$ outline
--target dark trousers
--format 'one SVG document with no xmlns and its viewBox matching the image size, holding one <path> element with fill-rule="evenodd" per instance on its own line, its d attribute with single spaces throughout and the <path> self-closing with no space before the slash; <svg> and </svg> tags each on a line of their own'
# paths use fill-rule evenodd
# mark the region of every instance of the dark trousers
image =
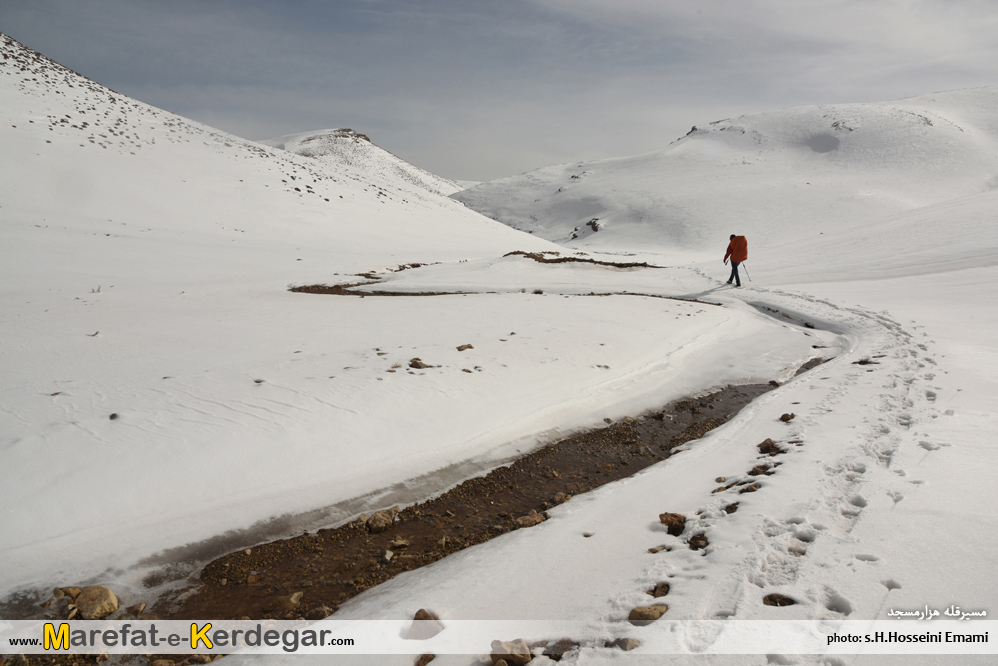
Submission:
<svg viewBox="0 0 998 666">
<path fill-rule="evenodd" d="M 736 262 L 732 261 L 731 264 L 732 267 L 731 276 L 729 277 L 728 284 L 735 280 L 736 285 L 740 287 L 740 279 L 738 271 L 738 267 L 741 262 Z"/>
</svg>

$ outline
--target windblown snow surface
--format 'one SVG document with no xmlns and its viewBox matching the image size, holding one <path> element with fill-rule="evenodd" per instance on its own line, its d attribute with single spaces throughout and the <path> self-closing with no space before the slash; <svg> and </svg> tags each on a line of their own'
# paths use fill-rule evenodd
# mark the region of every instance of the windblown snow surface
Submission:
<svg viewBox="0 0 998 666">
<path fill-rule="evenodd" d="M 580 627 L 564 663 L 972 663 L 972 656 L 709 655 L 728 627 L 742 620 L 884 620 L 893 609 L 995 610 L 995 373 L 998 90 L 970 90 L 884 104 L 798 109 L 729 121 L 693 133 L 665 151 L 635 158 L 559 167 L 475 187 L 457 195 L 505 226 L 399 176 L 255 144 L 128 99 L 4 38 L 0 77 L 1 168 L 0 471 L 0 597 L 95 581 L 113 587 L 125 605 L 149 599 L 148 576 L 183 578 L 209 557 L 274 536 L 337 523 L 364 511 L 424 497 L 558 436 L 727 384 L 777 380 L 783 384 L 677 456 L 552 509 L 546 523 L 499 537 L 363 593 L 340 608 L 334 619 L 404 619 L 427 607 L 449 620 L 568 620 Z M 368 282 L 361 272 L 383 279 L 369 290 L 463 292 L 433 297 L 346 297 L 291 293 L 292 285 Z M 729 232 L 748 235 L 752 281 L 729 289 L 721 257 Z M 640 628 L 625 622 L 630 609 L 656 602 L 645 591 L 664 580 L 671 584 L 666 619 Z M 539 263 L 512 250 L 652 264 L 665 268 L 624 268 L 588 263 Z M 787 449 L 773 476 L 748 477 L 766 437 Z M 413 656 L 322 655 L 312 658 L 337 663 L 411 664 Z M 668 536 L 657 515 L 669 511 L 689 519 L 682 537 Z M 762 486 L 756 493 L 712 490 L 750 477 Z M 474 664 L 489 651 L 474 655 L 439 655 L 434 664 Z M 631 653 L 603 645 L 622 635 L 642 641 Z M 771 592 L 797 600 L 791 607 L 762 604 Z M 819 356 L 829 361 L 795 378 L 799 365 Z M 685 542 L 701 532 L 711 545 L 695 552 Z M 436 367 L 408 372 L 413 356 Z"/>
</svg>

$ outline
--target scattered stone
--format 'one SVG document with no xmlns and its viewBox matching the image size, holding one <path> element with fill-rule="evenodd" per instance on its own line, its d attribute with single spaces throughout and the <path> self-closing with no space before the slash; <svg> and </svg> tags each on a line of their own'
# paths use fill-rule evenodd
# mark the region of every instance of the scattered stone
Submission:
<svg viewBox="0 0 998 666">
<path fill-rule="evenodd" d="M 408 540 L 401 538 L 397 538 L 389 542 L 389 546 L 394 549 L 399 550 L 407 548 L 410 544 Z"/>
<path fill-rule="evenodd" d="M 390 563 L 394 554 L 394 552 L 390 550 L 386 550 L 383 557 L 386 563 Z"/>
<path fill-rule="evenodd" d="M 142 602 L 126 608 L 126 611 L 137 618 L 141 616 L 144 611 L 146 607 L 146 602 Z M 224 579 L 222 579 L 221 583 L 224 584 Z"/>
<path fill-rule="evenodd" d="M 763 599 L 763 604 L 770 606 L 784 606 L 795 605 L 797 601 L 787 596 L 777 593 L 772 593 L 767 595 Z"/>
<path fill-rule="evenodd" d="M 778 419 L 784 422 L 788 422 L 795 418 L 796 414 L 794 413 L 785 413 Z"/>
<path fill-rule="evenodd" d="M 728 514 L 731 514 L 737 511 L 739 503 L 735 502 L 724 507 L 724 511 Z"/>
<path fill-rule="evenodd" d="M 303 594 L 302 590 L 289 595 L 277 597 L 278 606 L 285 610 L 294 610 L 300 603 Z"/>
<path fill-rule="evenodd" d="M 395 518 L 400 511 L 400 507 L 396 506 L 391 509 L 378 511 L 373 514 L 366 522 L 367 528 L 370 532 L 376 534 L 384 531 L 390 527 L 393 523 Z"/>
<path fill-rule="evenodd" d="M 403 638 L 409 640 L 426 640 L 440 633 L 445 627 L 436 614 L 426 609 L 419 609 L 414 615 L 411 623 L 406 629 L 403 634 Z"/>
<path fill-rule="evenodd" d="M 195 654 L 187 658 L 187 661 L 191 663 L 204 664 L 210 663 L 213 659 L 213 655 L 201 654 Z"/>
<path fill-rule="evenodd" d="M 427 653 L 428 654 L 423 654 L 416 658 L 413 666 L 426 666 L 435 659 L 435 655 Z"/>
<path fill-rule="evenodd" d="M 472 373 L 472 370 L 468 369 L 462 369 L 463 372 L 468 373 Z"/>
<path fill-rule="evenodd" d="M 726 481 L 726 477 L 720 476 L 722 477 L 717 477 L 715 480 L 716 483 L 723 483 Z"/>
<path fill-rule="evenodd" d="M 679 536 L 684 532 L 686 519 L 682 514 L 674 513 L 664 513 L 659 516 L 661 524 L 666 525 L 668 534 L 675 536 Z"/>
<path fill-rule="evenodd" d="M 649 553 L 655 554 L 662 551 L 671 551 L 671 547 L 667 545 L 661 545 L 647 549 Z"/>
<path fill-rule="evenodd" d="M 150 666 L 173 666 L 175 662 L 171 660 L 160 659 L 152 662 Z"/>
<path fill-rule="evenodd" d="M 224 586 L 227 584 L 227 578 L 223 578 L 219 579 L 219 585 Z"/>
<path fill-rule="evenodd" d="M 517 640 L 507 642 L 496 640 L 492 641 L 491 646 L 491 656 L 494 666 L 499 666 L 499 661 L 504 661 L 508 664 L 515 666 L 522 666 L 532 660 L 533 656 L 529 647 L 523 639 L 515 639 Z"/>
<path fill-rule="evenodd" d="M 539 524 L 547 519 L 547 516 L 543 513 L 535 513 L 533 514 L 527 515 L 516 519 L 516 524 L 518 528 L 525 528 L 534 526 Z"/>
<path fill-rule="evenodd" d="M 474 349 L 474 347 L 470 344 L 465 344 L 457 347 L 457 351 L 464 351 L 470 349 Z"/>
<path fill-rule="evenodd" d="M 101 619 L 113 613 L 118 610 L 118 600 L 111 590 L 99 585 L 92 585 L 82 589 L 76 597 L 75 604 L 81 617 L 88 620 Z"/>
<path fill-rule="evenodd" d="M 261 580 L 262 576 L 256 575 L 249 575 L 247 578 L 247 584 L 252 584 L 257 582 Z"/>
<path fill-rule="evenodd" d="M 589 538 L 593 536 L 593 533 L 589 532 L 583 532 L 582 535 L 585 538 Z"/>
<path fill-rule="evenodd" d="M 244 552 L 244 554 L 248 556 L 251 555 L 252 551 L 252 549 L 246 549 Z"/>
<path fill-rule="evenodd" d="M 771 386 L 775 388 L 778 388 L 780 385 L 777 381 L 773 380 L 771 380 L 767 383 Z"/>
<path fill-rule="evenodd" d="M 643 606 L 632 609 L 629 614 L 628 619 L 633 625 L 640 626 L 645 626 L 658 619 L 666 613 L 668 609 L 668 605 L 658 605 L 654 606 Z"/>
<path fill-rule="evenodd" d="M 305 615 L 305 619 L 314 621 L 323 619 L 332 614 L 335 610 L 323 605 L 308 611 Z"/>
<path fill-rule="evenodd" d="M 561 503 L 565 501 L 568 496 L 563 492 L 557 492 L 554 497 L 554 501 L 557 503 Z"/>
<path fill-rule="evenodd" d="M 739 494 L 755 492 L 761 488 L 761 485 L 758 483 L 753 483 L 739 490 Z"/>
<path fill-rule="evenodd" d="M 560 661 L 566 653 L 579 647 L 579 645 L 567 638 L 563 638 L 552 644 L 545 647 L 543 654 L 544 655 L 555 661 Z"/>
<path fill-rule="evenodd" d="M 648 591 L 648 594 L 656 598 L 665 597 L 670 591 L 670 584 L 666 582 L 658 582 L 655 587 Z"/>
<path fill-rule="evenodd" d="M 68 596 L 75 600 L 81 592 L 81 588 L 77 587 L 66 587 L 60 589 L 64 596 Z"/>
<path fill-rule="evenodd" d="M 638 639 L 630 638 L 619 638 L 615 640 L 605 643 L 605 647 L 615 647 L 625 651 L 630 651 L 638 647 L 642 644 Z"/>
<path fill-rule="evenodd" d="M 752 468 L 747 474 L 751 476 L 767 475 L 771 475 L 775 472 L 770 471 L 771 467 L 769 464 L 759 464 Z"/>
<path fill-rule="evenodd" d="M 758 450 L 763 454 L 773 456 L 784 453 L 786 451 L 780 447 L 774 440 L 768 438 L 758 445 Z"/>
<path fill-rule="evenodd" d="M 79 613 L 79 609 L 75 606 L 70 606 L 67 608 L 68 612 L 66 619 L 69 620 L 73 619 Z"/>
<path fill-rule="evenodd" d="M 691 537 L 689 541 L 689 546 L 691 550 L 700 550 L 706 548 L 709 544 L 708 540 L 704 533 L 700 533 Z"/>
<path fill-rule="evenodd" d="M 430 367 L 429 365 L 424 363 L 418 358 L 414 358 L 410 360 L 409 367 L 417 369 L 425 369 Z"/>
<path fill-rule="evenodd" d="M 113 413 L 109 415 L 109 419 L 111 420 L 115 420 L 119 418 L 119 416 L 117 413 Z"/>
</svg>

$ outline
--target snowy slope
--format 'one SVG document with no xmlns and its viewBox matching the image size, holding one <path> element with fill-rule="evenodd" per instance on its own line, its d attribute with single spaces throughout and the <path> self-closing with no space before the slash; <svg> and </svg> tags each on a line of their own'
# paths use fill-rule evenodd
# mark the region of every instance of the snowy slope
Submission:
<svg viewBox="0 0 998 666">
<path fill-rule="evenodd" d="M 919 108 L 949 119 L 963 128 L 947 140 L 916 147 L 901 134 L 881 139 L 877 156 L 861 151 L 835 165 L 840 173 L 861 175 L 824 183 L 824 202 L 793 194 L 801 165 L 791 168 L 785 155 L 743 179 L 741 198 L 755 189 L 781 192 L 774 200 L 801 208 L 793 220 L 775 215 L 757 219 L 750 229 L 752 277 L 739 292 L 721 285 L 728 272 L 719 261 L 728 229 L 714 225 L 712 262 L 696 249 L 680 251 L 661 240 L 668 230 L 634 223 L 618 235 L 588 236 L 591 245 L 636 256 L 627 260 L 686 264 L 661 271 L 628 270 L 614 276 L 612 285 L 627 291 L 690 296 L 793 313 L 841 335 L 837 358 L 765 396 L 683 455 L 551 510 L 551 519 L 536 528 L 514 532 L 371 590 L 342 607 L 335 618 L 405 618 L 421 607 L 432 608 L 447 620 L 539 619 L 575 622 L 572 638 L 583 645 L 568 663 L 616 663 L 626 656 L 603 641 L 627 635 L 643 642 L 626 663 L 823 664 L 992 663 L 993 647 L 982 657 L 868 654 L 857 657 L 771 653 L 705 657 L 724 642 L 725 624 L 758 619 L 887 620 L 891 610 L 960 608 L 993 613 L 996 519 L 989 509 L 998 459 L 995 447 L 998 343 L 993 333 L 998 322 L 998 203 L 988 159 L 995 154 L 993 90 L 976 90 L 919 98 Z M 531 288 L 514 270 L 519 257 L 426 267 L 386 277 L 392 289 L 418 291 L 442 288 Z M 663 214 L 660 181 L 637 168 L 661 155 L 598 163 L 608 174 L 624 162 L 635 171 L 571 179 L 576 202 L 591 200 L 623 210 L 640 202 Z M 516 200 L 503 213 L 542 216 L 556 196 L 534 203 L 546 174 L 566 173 L 562 166 L 480 187 L 500 207 L 506 195 Z M 771 437 L 785 447 L 781 467 L 754 494 L 714 493 L 720 479 L 761 481 L 746 472 L 759 462 L 758 442 Z M 550 288 L 567 295 L 610 284 L 597 267 L 576 264 L 571 268 L 548 266 Z M 688 214 L 706 227 L 719 211 L 731 220 L 740 209 L 725 190 L 686 202 Z M 864 179 L 899 199 L 890 205 L 830 198 Z M 664 602 L 671 607 L 664 620 L 636 628 L 625 621 L 631 607 Z M 689 185 L 725 179 L 727 165 L 704 159 L 682 174 Z M 656 517 L 663 511 L 679 512 L 694 520 L 680 538 L 668 536 Z M 796 605 L 776 608 L 761 602 L 771 592 L 790 596 Z M 694 532 L 709 537 L 707 552 L 689 550 L 685 543 Z M 673 586 L 667 598 L 655 600 L 645 592 L 664 580 Z M 785 127 L 773 122 L 770 132 L 789 134 L 796 128 L 794 114 L 784 114 Z M 467 664 L 467 656 L 440 655 L 434 663 Z M 408 656 L 345 663 L 410 663 Z M 788 425 L 777 418 L 790 410 L 798 417 Z M 924 150 L 923 160 L 884 157 L 913 154 Z M 752 356 L 748 348 L 736 348 L 741 363 Z M 475 189 L 458 196 L 475 206 Z M 673 550 L 649 554 L 648 548 L 666 544 Z M 732 501 L 740 502 L 736 514 L 722 509 Z M 855 205 L 854 219 L 841 212 Z"/>
<path fill-rule="evenodd" d="M 389 171 L 369 173 L 363 165 L 303 156 L 243 140 L 123 97 L 5 39 L 0 74 L 0 142 L 8 156 L 0 179 L 2 339 L 0 521 L 0 593 L 110 578 L 125 599 L 164 564 L 181 575 L 223 549 L 296 529 L 332 523 L 383 502 L 382 489 L 406 482 L 403 501 L 421 498 L 524 448 L 555 436 L 719 384 L 787 376 L 811 353 L 810 339 L 746 308 L 706 308 L 655 299 L 562 299 L 530 292 L 408 299 L 349 298 L 288 292 L 293 285 L 365 281 L 359 271 L 389 276 L 402 263 L 480 266 L 514 250 L 559 252 L 559 247 L 492 221 Z M 506 260 L 520 283 L 547 290 L 562 279 L 543 264 Z M 729 350 L 747 344 L 756 361 L 736 367 Z M 630 274 L 605 267 L 592 276 L 610 285 Z M 437 367 L 418 372 L 403 371 L 414 356 Z M 493 292 L 510 278 L 502 274 L 481 288 Z M 475 352 L 455 351 L 470 342 Z"/>
<path fill-rule="evenodd" d="M 716 253 L 731 232 L 749 236 L 751 257 L 770 259 L 769 247 L 801 241 L 819 233 L 830 235 L 864 228 L 867 223 L 893 214 L 960 197 L 972 196 L 998 188 L 998 87 L 932 94 L 892 102 L 803 107 L 700 124 L 665 150 L 632 157 L 556 166 L 482 184 L 453 196 L 491 218 L 569 246 L 608 250 L 647 250 Z"/>
<path fill-rule="evenodd" d="M 330 160 L 335 165 L 354 167 L 368 178 L 380 178 L 388 182 L 404 181 L 423 188 L 432 193 L 446 196 L 465 188 L 459 184 L 432 174 L 410 164 L 373 144 L 367 136 L 349 129 L 330 129 L 282 136 L 277 138 L 258 141 L 259 143 L 307 157 L 315 158 L 321 161 Z"/>
<path fill-rule="evenodd" d="M 561 663 L 833 664 L 988 663 L 994 659 L 756 654 L 704 657 L 723 642 L 725 626 L 758 619 L 885 620 L 890 609 L 961 608 L 994 612 L 997 519 L 992 513 L 998 372 L 994 90 L 980 89 L 893 102 L 768 113 L 694 133 L 663 153 L 541 172 L 508 181 L 506 214 L 531 223 L 535 237 L 513 231 L 407 181 L 263 147 L 133 102 L 6 41 L 0 71 L 0 145 L 18 160 L 4 162 L 1 190 L 0 462 L 0 594 L 91 581 L 110 583 L 126 603 L 149 600 L 143 577 L 166 570 L 182 575 L 216 552 L 331 523 L 363 510 L 418 499 L 537 443 L 724 383 L 777 379 L 786 382 L 676 457 L 553 508 L 549 521 L 495 539 L 371 589 L 341 607 L 334 619 L 405 618 L 425 606 L 452 620 L 517 618 L 571 620 L 581 646 Z M 509 250 L 575 253 L 545 241 L 598 216 L 597 207 L 614 213 L 583 242 L 665 268 L 539 263 Z M 362 291 L 464 292 L 436 297 L 357 298 L 288 293 L 288 285 L 366 281 L 360 270 L 380 279 Z M 720 255 L 732 220 L 750 237 L 752 277 L 740 290 L 725 287 Z M 625 621 L 630 608 L 657 602 L 645 591 L 663 580 L 671 584 L 666 618 L 643 628 Z M 766 437 L 785 448 L 773 475 L 750 475 Z M 668 536 L 657 518 L 663 511 L 684 513 L 690 523 L 681 537 Z M 336 654 L 323 663 L 412 664 L 411 655 L 349 659 Z M 639 638 L 643 645 L 626 654 L 602 642 L 620 636 Z M 487 198 L 500 210 L 495 181 L 459 195 Z M 758 492 L 712 491 L 735 480 L 755 480 Z M 821 355 L 832 360 L 794 379 L 800 361 Z M 797 604 L 775 608 L 761 602 L 770 592 L 788 595 Z M 561 210 L 545 198 L 560 186 L 574 197 Z M 437 657 L 441 666 L 472 663 L 467 653 Z M 686 542 L 702 531 L 710 546 L 694 552 Z M 408 372 L 406 363 L 417 356 L 437 367 Z M 721 307 L 654 297 L 695 297 Z"/>
</svg>

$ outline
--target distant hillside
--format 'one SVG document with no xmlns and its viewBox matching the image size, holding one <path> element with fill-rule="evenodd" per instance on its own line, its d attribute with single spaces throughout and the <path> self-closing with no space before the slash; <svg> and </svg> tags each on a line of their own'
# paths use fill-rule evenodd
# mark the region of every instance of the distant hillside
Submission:
<svg viewBox="0 0 998 666">
<path fill-rule="evenodd" d="M 390 180 L 401 180 L 425 189 L 432 193 L 446 196 L 463 189 L 460 185 L 416 167 L 373 144 L 367 136 L 349 129 L 328 129 L 287 135 L 257 142 L 306 157 L 330 161 L 334 164 L 357 168 L 372 177 L 376 176 Z"/>
<path fill-rule="evenodd" d="M 368 490 L 347 489 L 347 483 L 368 478 L 357 461 L 345 462 L 355 450 L 387 467 L 359 438 L 374 427 L 354 409 L 340 409 L 341 396 L 380 396 L 385 369 L 355 385 L 347 369 L 361 366 L 358 350 L 384 344 L 385 331 L 403 331 L 398 319 L 378 314 L 390 303 L 289 293 L 290 285 L 363 281 L 358 273 L 396 269 L 399 265 L 497 257 L 514 250 L 549 251 L 558 247 L 494 222 L 396 172 L 300 155 L 253 143 L 115 93 L 0 34 L 0 312 L 1 339 L 0 482 L 0 598 L 20 587 L 58 580 L 85 580 L 106 570 L 112 558 L 132 563 L 164 547 L 176 547 L 272 516 L 332 504 L 334 491 L 356 496 Z M 333 414 L 357 419 L 358 428 L 331 421 Z M 410 471 L 417 462 L 392 456 L 397 465 Z"/>
<path fill-rule="evenodd" d="M 559 243 L 595 250 L 717 251 L 731 232 L 749 235 L 753 248 L 771 247 L 823 234 L 837 234 L 901 212 L 998 189 L 998 88 L 990 87 L 926 95 L 892 102 L 803 107 L 700 124 L 666 149 L 639 156 L 554 166 L 482 184 L 452 196 L 493 219 Z"/>
</svg>

